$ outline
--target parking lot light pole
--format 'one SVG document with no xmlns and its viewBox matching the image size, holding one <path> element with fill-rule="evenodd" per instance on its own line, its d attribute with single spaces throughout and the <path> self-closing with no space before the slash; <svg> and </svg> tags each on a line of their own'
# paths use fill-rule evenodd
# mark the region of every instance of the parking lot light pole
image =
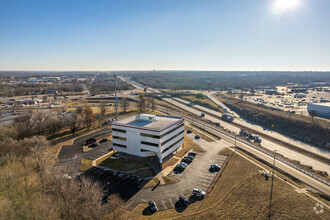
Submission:
<svg viewBox="0 0 330 220">
<path fill-rule="evenodd" d="M 271 205 L 272 201 L 273 188 L 274 176 L 274 169 L 275 165 L 276 153 L 276 149 L 274 152 L 274 159 L 272 173 L 272 181 L 271 185 L 270 198 L 269 211 L 269 215 L 268 216 L 270 220 L 271 217 L 271 209 L 272 203 Z"/>
</svg>

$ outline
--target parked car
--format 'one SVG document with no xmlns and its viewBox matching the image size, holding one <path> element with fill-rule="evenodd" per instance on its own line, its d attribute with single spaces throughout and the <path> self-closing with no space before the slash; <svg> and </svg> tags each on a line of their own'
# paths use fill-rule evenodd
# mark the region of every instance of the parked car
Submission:
<svg viewBox="0 0 330 220">
<path fill-rule="evenodd" d="M 158 209 L 155 202 L 153 201 L 149 201 L 149 207 L 151 212 L 157 212 L 158 210 Z"/>
<path fill-rule="evenodd" d="M 95 142 L 93 144 L 89 145 L 89 148 L 93 148 L 99 146 L 99 143 Z"/>
<path fill-rule="evenodd" d="M 196 140 L 200 139 L 200 137 L 201 136 L 197 135 L 195 137 Z"/>
<path fill-rule="evenodd" d="M 189 165 L 188 164 L 184 162 L 182 162 L 180 163 L 178 164 L 182 166 L 185 168 Z"/>
<path fill-rule="evenodd" d="M 189 155 L 185 157 L 189 159 L 192 161 L 194 160 L 194 157 Z"/>
<path fill-rule="evenodd" d="M 189 152 L 188 155 L 194 157 L 196 156 L 197 152 L 193 151 L 191 152 Z"/>
<path fill-rule="evenodd" d="M 144 178 L 140 177 L 139 177 L 133 182 L 138 185 L 139 184 L 143 182 L 144 180 Z"/>
<path fill-rule="evenodd" d="M 186 167 L 180 164 L 178 164 L 174 169 L 174 171 L 179 171 L 180 172 L 184 171 L 185 168 Z"/>
<path fill-rule="evenodd" d="M 184 158 L 180 161 L 188 164 L 192 162 L 193 161 L 187 158 Z"/>
<path fill-rule="evenodd" d="M 190 203 L 188 199 L 184 196 L 183 195 L 179 197 L 179 202 L 181 205 L 182 206 L 188 206 Z"/>
<path fill-rule="evenodd" d="M 132 175 L 130 174 L 128 174 L 124 176 L 121 180 L 121 181 L 126 182 L 128 180 L 130 180 L 128 179 L 132 177 Z"/>
<path fill-rule="evenodd" d="M 220 126 L 220 123 L 215 123 L 216 126 Z"/>
<path fill-rule="evenodd" d="M 205 192 L 199 189 L 195 188 L 192 190 L 193 195 L 196 196 L 196 195 L 204 197 L 206 194 Z"/>
<path fill-rule="evenodd" d="M 104 143 L 108 141 L 108 140 L 109 139 L 105 138 L 103 139 L 98 143 Z"/>
<path fill-rule="evenodd" d="M 211 164 L 210 170 L 215 171 L 219 171 L 221 168 L 219 165 L 215 164 Z"/>
<path fill-rule="evenodd" d="M 206 115 L 203 113 L 201 113 L 200 117 L 204 117 Z"/>
<path fill-rule="evenodd" d="M 86 146 L 96 142 L 96 139 L 92 138 L 91 138 L 87 140 L 86 140 L 84 144 Z"/>
<path fill-rule="evenodd" d="M 188 134 L 192 133 L 192 130 L 187 130 L 186 133 Z"/>
<path fill-rule="evenodd" d="M 127 173 L 120 172 L 116 177 L 115 179 L 120 181 L 126 174 Z"/>
</svg>

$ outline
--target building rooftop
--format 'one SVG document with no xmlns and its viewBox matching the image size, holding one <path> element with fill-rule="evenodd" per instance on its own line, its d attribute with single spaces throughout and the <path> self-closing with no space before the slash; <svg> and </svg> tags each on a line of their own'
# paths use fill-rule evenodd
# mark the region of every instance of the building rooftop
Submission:
<svg viewBox="0 0 330 220">
<path fill-rule="evenodd" d="M 113 125 L 122 125 L 138 127 L 155 129 L 158 130 L 162 130 L 173 124 L 182 120 L 182 118 L 180 117 L 176 117 L 163 115 L 147 114 L 139 114 L 141 115 L 136 115 L 117 120 L 113 122 Z"/>
<path fill-rule="evenodd" d="M 320 106 L 325 106 L 330 107 L 330 102 L 324 102 L 322 103 L 308 103 L 310 104 Z"/>
</svg>

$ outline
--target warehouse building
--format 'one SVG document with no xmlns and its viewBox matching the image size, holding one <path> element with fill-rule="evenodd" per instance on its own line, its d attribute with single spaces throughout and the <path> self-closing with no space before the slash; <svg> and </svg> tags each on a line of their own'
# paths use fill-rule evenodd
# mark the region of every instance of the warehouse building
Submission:
<svg viewBox="0 0 330 220">
<path fill-rule="evenodd" d="M 307 111 L 308 111 L 310 115 L 315 115 L 321 117 L 329 118 L 330 120 L 330 102 L 325 102 L 327 103 L 308 103 Z"/>
<path fill-rule="evenodd" d="M 161 115 L 147 114 L 140 114 L 138 115 L 132 116 L 113 122 L 112 125 L 113 149 L 117 151 L 121 154 L 128 157 L 128 158 L 143 162 L 155 162 L 161 164 L 165 162 L 175 154 L 182 145 L 183 148 L 184 142 L 184 118 Z"/>
</svg>

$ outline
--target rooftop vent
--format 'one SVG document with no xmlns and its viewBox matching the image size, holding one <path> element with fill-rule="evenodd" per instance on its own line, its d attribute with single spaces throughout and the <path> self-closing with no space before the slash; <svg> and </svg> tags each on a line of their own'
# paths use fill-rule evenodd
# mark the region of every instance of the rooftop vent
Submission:
<svg viewBox="0 0 330 220">
<path fill-rule="evenodd" d="M 136 120 L 141 120 L 152 121 L 156 121 L 156 115 L 146 114 L 139 114 L 141 115 L 136 115 Z"/>
</svg>

